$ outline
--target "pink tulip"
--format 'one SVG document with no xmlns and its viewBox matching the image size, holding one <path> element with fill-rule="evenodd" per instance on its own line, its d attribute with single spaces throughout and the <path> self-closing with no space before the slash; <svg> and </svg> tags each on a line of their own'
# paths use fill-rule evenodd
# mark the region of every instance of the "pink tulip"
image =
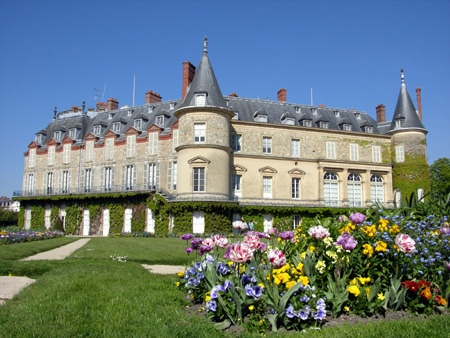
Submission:
<svg viewBox="0 0 450 338">
<path fill-rule="evenodd" d="M 254 235 L 250 235 L 246 234 L 248 235 L 244 238 L 243 242 L 246 244 L 253 250 L 257 249 L 259 245 L 260 241 L 258 236 Z"/>
<path fill-rule="evenodd" d="M 286 263 L 286 258 L 281 250 L 270 250 L 267 255 L 269 261 L 272 266 L 277 269 L 283 267 Z"/>
<path fill-rule="evenodd" d="M 251 248 L 246 244 L 242 242 L 236 242 L 230 246 L 229 254 L 229 258 L 234 262 L 239 263 L 245 263 L 250 259 L 253 257 L 253 252 Z"/>
<path fill-rule="evenodd" d="M 401 234 L 398 234 L 395 240 L 395 243 L 398 247 L 401 252 L 406 253 L 410 253 L 415 251 L 415 242 L 409 235 L 403 234 L 399 233 Z"/>
<path fill-rule="evenodd" d="M 221 235 L 215 235 L 212 239 L 213 242 L 216 247 L 222 248 L 226 248 L 228 244 L 228 239 Z"/>
</svg>

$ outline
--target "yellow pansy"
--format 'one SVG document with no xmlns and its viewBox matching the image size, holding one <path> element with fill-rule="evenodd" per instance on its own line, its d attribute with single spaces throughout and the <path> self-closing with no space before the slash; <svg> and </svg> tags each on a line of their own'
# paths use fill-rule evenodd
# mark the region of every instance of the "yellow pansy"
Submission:
<svg viewBox="0 0 450 338">
<path fill-rule="evenodd" d="M 346 312 L 349 312 L 350 310 L 351 309 L 347 306 L 345 306 L 344 309 Z"/>
<path fill-rule="evenodd" d="M 377 296 L 377 299 L 382 301 L 386 298 L 385 297 L 383 293 L 379 293 Z"/>
<path fill-rule="evenodd" d="M 183 271 L 176 274 L 180 277 L 184 276 L 185 272 L 185 270 L 183 270 Z"/>
<path fill-rule="evenodd" d="M 295 269 L 301 273 L 303 272 L 303 265 L 304 267 L 303 263 L 300 262 Z"/>
<path fill-rule="evenodd" d="M 375 251 L 381 252 L 385 252 L 387 248 L 387 244 L 382 241 L 377 241 L 377 246 L 375 247 Z"/>
<path fill-rule="evenodd" d="M 234 263 L 235 262 L 231 261 L 227 263 L 229 266 L 233 265 Z"/>
<path fill-rule="evenodd" d="M 260 286 L 262 288 L 264 288 L 264 284 L 260 283 L 257 285 Z"/>
<path fill-rule="evenodd" d="M 302 283 L 305 286 L 309 284 L 309 278 L 306 276 L 300 276 L 297 281 L 298 283 Z"/>
<path fill-rule="evenodd" d="M 315 249 L 315 247 L 314 246 L 310 246 L 309 249 L 310 252 L 313 253 Z"/>
<path fill-rule="evenodd" d="M 369 244 L 365 244 L 363 245 L 364 251 L 363 249 L 363 254 L 367 255 L 369 258 L 372 257 L 373 253 L 373 247 Z"/>
<path fill-rule="evenodd" d="M 287 290 L 288 290 L 297 283 L 293 280 L 286 283 L 286 285 Z"/>
<path fill-rule="evenodd" d="M 254 306 L 252 304 L 250 307 L 249 305 L 249 310 L 252 311 L 254 310 Z"/>
<path fill-rule="evenodd" d="M 370 282 L 371 281 L 370 277 L 366 278 L 360 277 L 358 277 L 358 279 L 361 284 L 362 285 L 363 285 L 367 282 Z"/>
<path fill-rule="evenodd" d="M 180 286 L 180 282 L 177 282 L 176 285 L 179 286 Z"/>
<path fill-rule="evenodd" d="M 211 300 L 211 298 L 209 295 L 205 297 L 205 302 L 209 302 L 207 301 Z"/>
<path fill-rule="evenodd" d="M 356 285 L 357 284 L 357 280 L 355 277 L 352 281 L 351 280 L 349 284 L 352 285 Z"/>
<path fill-rule="evenodd" d="M 391 234 L 395 234 L 400 232 L 400 230 L 397 224 L 394 224 L 394 225 L 390 227 L 389 232 Z"/>
<path fill-rule="evenodd" d="M 353 294 L 356 297 L 358 297 L 360 293 L 360 289 L 355 285 L 351 285 L 347 290 L 348 292 Z"/>
</svg>

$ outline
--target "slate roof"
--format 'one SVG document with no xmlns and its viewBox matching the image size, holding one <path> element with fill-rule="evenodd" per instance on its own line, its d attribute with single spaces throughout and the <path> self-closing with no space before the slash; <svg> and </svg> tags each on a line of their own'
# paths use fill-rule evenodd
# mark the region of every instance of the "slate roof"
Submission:
<svg viewBox="0 0 450 338">
<path fill-rule="evenodd" d="M 407 90 L 405 85 L 403 69 L 402 68 L 401 75 L 402 80 L 400 92 L 398 98 L 397 103 L 392 121 L 390 125 L 389 132 L 406 129 L 419 129 L 426 130 L 420 118 L 417 113 L 413 103 Z M 403 119 L 402 128 L 397 127 L 396 122 L 399 119 Z"/>
</svg>

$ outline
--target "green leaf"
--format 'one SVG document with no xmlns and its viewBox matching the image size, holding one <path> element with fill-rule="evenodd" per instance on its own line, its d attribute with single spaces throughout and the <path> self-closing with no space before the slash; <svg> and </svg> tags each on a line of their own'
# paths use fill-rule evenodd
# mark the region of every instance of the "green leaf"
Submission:
<svg viewBox="0 0 450 338">
<path fill-rule="evenodd" d="M 230 327 L 232 323 L 231 322 L 231 321 L 227 319 L 222 322 L 221 322 L 214 324 L 215 328 L 218 330 L 225 330 Z"/>
</svg>

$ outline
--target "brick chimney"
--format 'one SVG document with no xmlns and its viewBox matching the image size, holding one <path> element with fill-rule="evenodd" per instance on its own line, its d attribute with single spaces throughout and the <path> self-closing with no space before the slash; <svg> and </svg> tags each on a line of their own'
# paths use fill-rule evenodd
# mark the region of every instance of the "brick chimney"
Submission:
<svg viewBox="0 0 450 338">
<path fill-rule="evenodd" d="M 232 93 L 228 96 L 233 97 L 238 97 L 238 94 L 234 93 Z"/>
<path fill-rule="evenodd" d="M 152 91 L 148 91 L 145 95 L 145 102 L 146 104 L 151 103 L 156 103 L 161 102 L 162 98 L 159 94 Z"/>
<path fill-rule="evenodd" d="M 286 89 L 282 88 L 277 92 L 277 100 L 282 102 L 286 102 Z"/>
<path fill-rule="evenodd" d="M 422 113 L 421 96 L 421 88 L 419 87 L 417 87 L 416 91 L 418 106 L 418 112 L 421 122 L 422 120 Z"/>
<path fill-rule="evenodd" d="M 376 108 L 377 123 L 385 122 L 386 120 L 385 106 L 383 104 L 379 104 Z"/>
<path fill-rule="evenodd" d="M 182 99 L 184 99 L 186 95 L 188 86 L 192 82 L 195 75 L 196 66 L 192 65 L 189 61 L 187 61 L 183 63 L 182 86 Z"/>
<path fill-rule="evenodd" d="M 107 108 L 107 103 L 105 102 L 97 102 L 96 106 L 96 110 L 99 111 L 105 111 Z"/>
<path fill-rule="evenodd" d="M 110 111 L 118 109 L 119 104 L 117 100 L 113 98 L 109 98 L 107 102 L 107 111 Z"/>
</svg>

